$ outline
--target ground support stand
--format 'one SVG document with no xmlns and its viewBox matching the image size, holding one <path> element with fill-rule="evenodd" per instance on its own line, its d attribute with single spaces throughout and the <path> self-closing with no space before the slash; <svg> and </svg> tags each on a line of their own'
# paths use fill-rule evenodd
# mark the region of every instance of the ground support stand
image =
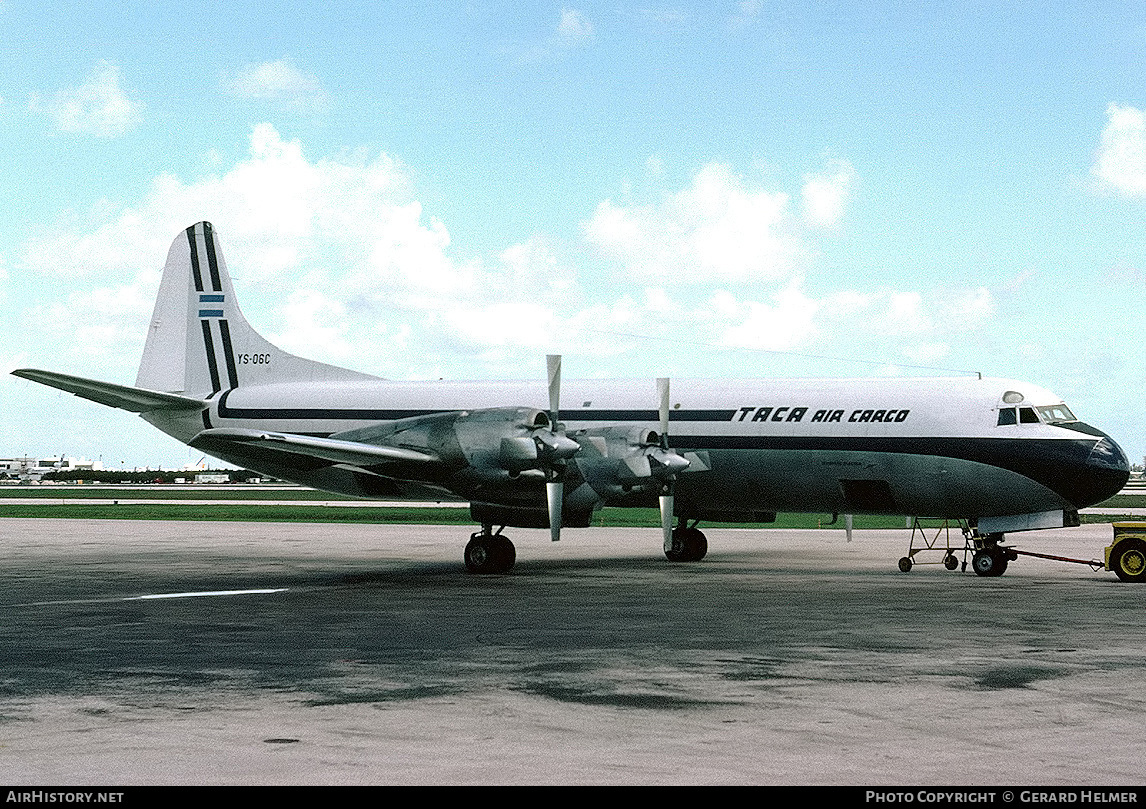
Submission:
<svg viewBox="0 0 1146 809">
<path fill-rule="evenodd" d="M 967 529 L 963 521 L 941 520 L 932 525 L 926 525 L 919 517 L 912 517 L 911 522 L 912 531 L 907 555 L 901 558 L 898 563 L 899 571 L 907 573 L 917 564 L 941 564 L 948 570 L 954 570 L 961 566 L 956 553 L 963 552 L 962 568 L 966 570 L 967 560 L 967 553 L 973 549 L 967 537 Z M 938 553 L 942 557 L 936 561 L 917 561 L 916 555 L 926 551 Z M 958 532 L 957 544 L 952 545 L 951 532 L 953 528 Z"/>
</svg>

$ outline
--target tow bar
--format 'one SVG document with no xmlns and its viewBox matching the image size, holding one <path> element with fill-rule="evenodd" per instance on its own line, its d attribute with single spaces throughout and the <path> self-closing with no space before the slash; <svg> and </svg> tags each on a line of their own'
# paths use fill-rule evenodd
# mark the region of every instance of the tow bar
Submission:
<svg viewBox="0 0 1146 809">
<path fill-rule="evenodd" d="M 1095 560 L 1085 560 L 1066 557 L 1023 550 L 1008 546 L 1006 549 L 1009 553 L 1057 561 L 1087 565 L 1094 571 L 1107 569 L 1105 561 Z"/>
</svg>

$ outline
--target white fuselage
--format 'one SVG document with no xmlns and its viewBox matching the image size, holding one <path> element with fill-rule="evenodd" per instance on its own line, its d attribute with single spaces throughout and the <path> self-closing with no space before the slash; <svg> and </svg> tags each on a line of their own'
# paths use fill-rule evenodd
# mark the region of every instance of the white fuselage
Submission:
<svg viewBox="0 0 1146 809">
<path fill-rule="evenodd" d="M 762 513 L 780 511 L 860 513 L 869 512 L 964 518 L 1075 509 L 1109 497 L 1125 482 L 1126 458 L 1106 436 L 1077 422 L 1065 425 L 1035 421 L 1000 425 L 999 409 L 1014 408 L 1002 398 L 1017 391 L 1028 408 L 1059 405 L 1062 401 L 1046 390 L 1019 381 L 967 378 L 831 380 L 671 380 L 669 445 L 703 460 L 680 478 L 677 495 L 683 510 L 697 515 Z M 148 419 L 184 442 L 205 428 L 243 428 L 328 437 L 376 424 L 438 413 L 500 407 L 545 407 L 548 393 L 541 382 L 399 382 L 370 379 L 346 382 L 250 385 L 212 395 L 209 411 L 200 418 L 167 419 L 157 412 Z M 569 433 L 612 427 L 658 428 L 655 380 L 573 380 L 564 382 L 560 418 Z M 225 460 L 318 487 L 362 495 L 379 494 L 348 469 L 292 471 L 261 466 L 258 458 L 227 454 Z M 418 490 L 397 485 L 392 493 L 418 497 Z M 1095 447 L 1103 442 L 1112 449 L 1095 457 Z M 472 491 L 453 493 L 472 500 Z"/>
</svg>

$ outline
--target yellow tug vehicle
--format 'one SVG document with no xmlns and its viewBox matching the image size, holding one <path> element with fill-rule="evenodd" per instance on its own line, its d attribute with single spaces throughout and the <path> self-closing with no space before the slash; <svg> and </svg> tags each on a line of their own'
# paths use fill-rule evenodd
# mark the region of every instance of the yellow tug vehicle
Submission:
<svg viewBox="0 0 1146 809">
<path fill-rule="evenodd" d="M 1127 582 L 1146 582 L 1146 522 L 1115 522 L 1113 526 L 1114 537 L 1113 544 L 1105 548 L 1105 566 L 1107 570 L 1114 571 L 1121 580 Z"/>
</svg>

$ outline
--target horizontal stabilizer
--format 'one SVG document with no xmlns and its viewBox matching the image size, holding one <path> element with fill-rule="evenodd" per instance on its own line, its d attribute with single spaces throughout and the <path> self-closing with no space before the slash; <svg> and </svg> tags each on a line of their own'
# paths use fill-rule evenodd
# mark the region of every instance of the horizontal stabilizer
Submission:
<svg viewBox="0 0 1146 809">
<path fill-rule="evenodd" d="M 160 410 L 201 410 L 208 405 L 204 400 L 168 393 L 127 386 L 59 373 L 33 369 L 16 369 L 11 374 L 71 393 L 77 396 L 105 405 L 139 413 Z"/>
<path fill-rule="evenodd" d="M 432 463 L 439 460 L 435 455 L 404 448 L 372 445 L 358 442 L 285 433 L 235 428 L 214 428 L 202 431 L 189 442 L 190 446 L 207 451 L 216 450 L 231 450 L 240 452 L 253 446 L 303 455 L 336 463 L 367 467 L 388 463 L 401 462 Z"/>
</svg>

